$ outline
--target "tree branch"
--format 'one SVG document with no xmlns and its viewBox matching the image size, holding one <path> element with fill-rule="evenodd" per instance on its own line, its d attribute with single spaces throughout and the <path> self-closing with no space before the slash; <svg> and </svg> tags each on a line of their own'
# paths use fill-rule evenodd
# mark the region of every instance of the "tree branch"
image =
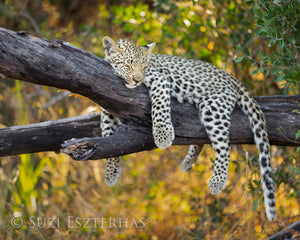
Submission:
<svg viewBox="0 0 300 240">
<path fill-rule="evenodd" d="M 88 115 L 64 119 L 53 121 L 49 121 L 41 123 L 10 127 L 0 129 L 0 157 L 25 153 L 30 153 L 46 151 L 52 151 L 59 152 L 61 148 L 61 144 L 65 141 L 72 138 L 93 137 L 101 136 L 101 132 L 99 126 L 100 114 L 88 114 Z"/>
<path fill-rule="evenodd" d="M 64 144 L 64 152 L 69 153 L 72 145 L 88 146 L 91 150 L 88 159 L 97 159 L 122 155 L 144 150 L 149 150 L 155 148 L 151 132 L 151 119 L 150 102 L 147 90 L 144 85 L 132 90 L 125 87 L 123 80 L 115 75 L 109 64 L 102 59 L 94 55 L 65 42 L 58 40 L 49 41 L 33 37 L 21 32 L 17 33 L 0 27 L 0 74 L 32 83 L 66 89 L 72 92 L 77 93 L 89 98 L 122 120 L 122 126 L 114 136 L 104 138 L 100 138 L 98 115 L 88 117 L 69 119 L 30 125 L 0 129 L 0 156 L 43 151 L 58 151 L 65 140 L 73 138 L 81 138 L 68 141 Z M 291 111 L 300 109 L 296 102 L 300 102 L 300 96 L 271 96 L 269 97 L 256 97 L 265 115 L 271 144 L 299 146 L 299 142 L 295 142 L 295 135 L 300 126 L 300 115 Z M 209 143 L 206 133 L 200 122 L 197 109 L 189 104 L 181 104 L 172 98 L 172 121 L 174 125 L 176 136 L 174 144 L 186 144 Z M 231 142 L 235 144 L 253 143 L 253 138 L 247 117 L 237 107 L 232 115 L 232 125 L 230 134 Z"/>
<path fill-rule="evenodd" d="M 300 238 L 300 221 L 298 221 L 294 223 L 287 228 L 268 238 L 268 240 L 295 240 Z"/>
</svg>

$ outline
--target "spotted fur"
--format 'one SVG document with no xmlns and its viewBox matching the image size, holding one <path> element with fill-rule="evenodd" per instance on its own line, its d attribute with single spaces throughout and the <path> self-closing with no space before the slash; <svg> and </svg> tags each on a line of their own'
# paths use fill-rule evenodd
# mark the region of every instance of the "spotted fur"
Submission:
<svg viewBox="0 0 300 240">
<path fill-rule="evenodd" d="M 275 217 L 275 197 L 270 156 L 270 148 L 264 116 L 259 106 L 246 89 L 237 79 L 211 64 L 202 61 L 173 56 L 151 53 L 155 45 L 138 46 L 131 40 L 120 39 L 115 42 L 110 37 L 105 37 L 103 41 L 106 57 L 116 71 L 125 81 L 126 87 L 135 88 L 143 82 L 147 87 L 150 93 L 152 111 L 153 133 L 155 144 L 160 148 L 165 148 L 171 145 L 175 135 L 171 120 L 171 114 L 170 97 L 174 97 L 180 102 L 185 101 L 195 105 L 198 109 L 200 119 L 206 130 L 215 152 L 215 159 L 213 172 L 209 183 L 209 187 L 212 194 L 220 193 L 226 186 L 230 153 L 229 130 L 231 122 L 231 114 L 236 104 L 242 109 L 249 119 L 255 142 L 260 152 L 259 159 L 267 217 L 272 222 Z M 189 149 L 188 154 L 181 164 L 181 170 L 186 171 L 191 169 L 201 150 L 202 146 L 192 145 Z"/>
<path fill-rule="evenodd" d="M 105 170 L 104 175 L 105 182 L 107 186 L 113 186 L 117 183 L 119 178 L 121 174 L 121 163 L 119 157 L 114 157 L 116 158 L 110 158 L 106 159 L 106 166 Z M 108 112 L 105 109 L 101 108 L 101 114 L 100 125 L 102 133 L 102 137 L 106 137 L 111 135 L 114 134 L 120 124 L 119 120 L 114 117 Z"/>
<path fill-rule="evenodd" d="M 190 145 L 189 148 L 188 152 L 185 158 L 181 163 L 180 169 L 184 172 L 190 171 L 197 160 L 198 156 L 200 153 L 203 147 L 203 145 Z"/>
</svg>

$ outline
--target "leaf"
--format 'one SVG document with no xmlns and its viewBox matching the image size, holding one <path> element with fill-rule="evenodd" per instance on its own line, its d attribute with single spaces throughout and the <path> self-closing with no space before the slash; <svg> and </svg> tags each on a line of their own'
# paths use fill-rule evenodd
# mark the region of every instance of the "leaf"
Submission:
<svg viewBox="0 0 300 240">
<path fill-rule="evenodd" d="M 268 47 L 271 47 L 273 44 L 274 40 L 270 40 L 269 45 L 268 43 Z"/>
<path fill-rule="evenodd" d="M 242 57 L 240 57 L 236 59 L 235 60 L 236 63 L 238 63 L 242 61 L 244 57 L 243 55 Z"/>
<path fill-rule="evenodd" d="M 259 50 L 258 53 L 258 57 L 259 55 L 260 59 L 263 59 L 264 57 L 262 51 Z"/>
<path fill-rule="evenodd" d="M 282 71 L 279 76 L 276 80 L 278 82 L 282 81 L 282 80 L 284 76 Z"/>
<path fill-rule="evenodd" d="M 293 171 L 298 175 L 300 175 L 300 169 L 292 166 L 289 166 L 288 168 Z"/>
<path fill-rule="evenodd" d="M 252 73 L 252 75 L 254 75 L 258 73 L 259 69 L 255 69 Z"/>
<path fill-rule="evenodd" d="M 300 130 L 298 130 L 296 134 L 296 141 L 299 137 L 300 139 Z"/>
<path fill-rule="evenodd" d="M 283 40 L 282 43 L 281 43 L 279 48 L 281 49 L 281 50 L 285 48 L 285 42 Z"/>
<path fill-rule="evenodd" d="M 256 210 L 258 206 L 258 200 L 253 200 L 253 211 L 257 211 Z"/>
<path fill-rule="evenodd" d="M 265 26 L 269 26 L 274 20 L 276 18 L 272 18 L 265 20 Z"/>
</svg>

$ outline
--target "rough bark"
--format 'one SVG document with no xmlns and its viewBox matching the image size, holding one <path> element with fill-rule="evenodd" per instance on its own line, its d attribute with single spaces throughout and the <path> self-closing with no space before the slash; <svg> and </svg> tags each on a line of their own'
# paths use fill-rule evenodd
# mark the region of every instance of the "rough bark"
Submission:
<svg viewBox="0 0 300 240">
<path fill-rule="evenodd" d="M 96 137 L 101 135 L 99 120 L 100 118 L 99 114 L 88 114 L 88 115 L 46 122 L 21 126 L 14 126 L 0 129 L 0 157 L 25 153 L 30 153 L 46 151 L 52 151 L 59 152 L 61 148 L 61 144 L 65 141 L 72 138 L 92 137 Z"/>
<path fill-rule="evenodd" d="M 32 83 L 66 89 L 72 92 L 77 93 L 89 98 L 109 111 L 121 120 L 122 125 L 118 132 L 113 136 L 105 138 L 100 138 L 97 120 L 98 116 L 91 117 L 91 122 L 86 119 L 82 122 L 79 118 L 75 119 L 59 120 L 51 122 L 31 125 L 0 129 L 0 156 L 18 154 L 27 152 L 50 151 L 58 151 L 65 140 L 73 138 L 85 138 L 67 141 L 64 145 L 65 152 L 69 154 L 70 146 L 74 144 L 90 144 L 96 147 L 91 155 L 85 155 L 85 159 L 97 159 L 132 153 L 155 148 L 151 134 L 151 127 L 150 102 L 146 87 L 142 86 L 132 90 L 125 87 L 123 80 L 116 75 L 104 60 L 94 55 L 65 42 L 58 40 L 46 40 L 33 37 L 23 32 L 17 33 L 0 27 L 0 74 L 6 77 L 18 79 Z M 300 126 L 300 115 L 292 112 L 295 109 L 299 109 L 296 102 L 300 102 L 300 96 L 270 96 L 270 97 L 256 97 L 263 110 L 267 121 L 269 135 L 271 144 L 298 146 L 299 142 L 295 142 L 295 135 Z M 193 105 L 179 103 L 172 99 L 172 121 L 175 128 L 176 138 L 173 144 L 186 144 L 209 143 L 207 136 L 199 120 L 197 109 Z M 242 113 L 240 109 L 236 108 L 232 116 L 232 124 L 230 136 L 232 143 L 237 144 L 253 143 L 253 138 L 247 117 Z"/>
</svg>

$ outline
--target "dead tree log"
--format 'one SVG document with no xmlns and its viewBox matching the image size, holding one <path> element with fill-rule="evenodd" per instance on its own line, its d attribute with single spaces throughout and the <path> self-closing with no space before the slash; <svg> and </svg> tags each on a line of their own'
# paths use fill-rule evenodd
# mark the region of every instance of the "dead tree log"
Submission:
<svg viewBox="0 0 300 240">
<path fill-rule="evenodd" d="M 92 153 L 84 159 L 97 159 L 122 155 L 155 148 L 151 132 L 151 119 L 150 102 L 147 90 L 144 85 L 132 90 L 126 88 L 122 79 L 115 75 L 109 64 L 102 59 L 70 44 L 59 40 L 47 40 L 36 38 L 22 32 L 14 32 L 0 27 L 0 74 L 6 77 L 18 79 L 36 84 L 45 85 L 65 89 L 89 98 L 112 113 L 121 120 L 122 125 L 116 134 L 110 137 L 101 138 L 96 119 L 91 120 L 90 125 L 78 119 L 53 121 L 52 123 L 45 123 L 0 129 L 0 156 L 10 155 L 30 152 L 49 151 L 58 151 L 63 141 L 72 138 L 81 138 L 68 141 L 64 146 L 68 148 L 73 145 L 85 143 L 95 147 Z M 298 146 L 299 142 L 295 141 L 295 135 L 300 126 L 300 115 L 291 111 L 295 109 L 300 109 L 297 104 L 300 100 L 300 96 L 271 96 L 255 98 L 261 105 L 267 120 L 268 130 L 271 144 Z M 193 105 L 179 103 L 172 99 L 172 121 L 174 125 L 176 136 L 174 144 L 185 144 L 210 143 L 200 122 L 197 109 Z M 232 125 L 230 133 L 231 142 L 235 144 L 244 144 L 253 143 L 253 138 L 247 118 L 237 107 L 232 116 Z M 40 133 L 36 130 L 40 128 Z M 35 147 L 30 147 L 33 143 Z M 45 139 L 49 140 L 48 144 Z"/>
</svg>

